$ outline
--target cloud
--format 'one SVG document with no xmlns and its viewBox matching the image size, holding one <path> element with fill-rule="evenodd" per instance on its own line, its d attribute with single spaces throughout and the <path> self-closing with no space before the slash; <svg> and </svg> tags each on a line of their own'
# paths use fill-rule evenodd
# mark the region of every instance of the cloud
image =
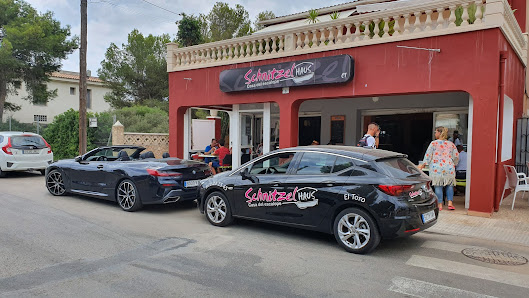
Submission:
<svg viewBox="0 0 529 298">
<path fill-rule="evenodd" d="M 119 46 L 127 41 L 127 36 L 133 29 L 137 29 L 145 35 L 151 34 L 158 35 L 166 33 L 173 37 L 177 34 L 177 26 L 174 22 L 180 19 L 179 13 L 184 12 L 188 14 L 207 14 L 214 5 L 214 1 L 208 0 L 196 0 L 190 1 L 179 0 L 175 1 L 169 0 L 149 0 L 147 1 L 166 9 L 159 8 L 141 0 L 88 0 L 88 21 L 87 26 L 88 30 L 87 41 L 87 67 L 95 75 L 100 67 L 100 63 L 104 58 L 105 53 L 110 44 L 114 43 Z M 327 1 L 323 6 L 321 1 L 311 0 L 296 1 L 273 0 L 225 0 L 232 7 L 240 3 L 249 13 L 252 23 L 259 12 L 269 10 L 280 16 L 308 10 L 308 9 L 339 4 L 346 1 Z M 40 12 L 52 11 L 56 19 L 60 21 L 63 26 L 70 25 L 72 34 L 80 37 L 80 1 L 58 0 L 26 0 Z M 63 63 L 63 70 L 79 71 L 79 52 L 75 51 Z"/>
</svg>

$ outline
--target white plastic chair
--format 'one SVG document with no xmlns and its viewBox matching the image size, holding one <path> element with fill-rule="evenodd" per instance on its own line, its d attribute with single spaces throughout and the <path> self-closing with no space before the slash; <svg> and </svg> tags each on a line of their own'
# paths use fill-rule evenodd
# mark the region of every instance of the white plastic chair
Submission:
<svg viewBox="0 0 529 298">
<path fill-rule="evenodd" d="M 504 198 L 505 190 L 510 189 L 514 189 L 514 194 L 512 206 L 513 211 L 516 196 L 517 192 L 523 191 L 521 192 L 529 191 L 529 177 L 526 176 L 525 173 L 517 173 L 515 168 L 513 166 L 505 165 L 504 164 L 504 168 L 506 173 L 506 180 L 505 184 L 500 203 L 500 206 Z M 522 200 L 524 196 L 524 193 L 522 193 Z"/>
</svg>

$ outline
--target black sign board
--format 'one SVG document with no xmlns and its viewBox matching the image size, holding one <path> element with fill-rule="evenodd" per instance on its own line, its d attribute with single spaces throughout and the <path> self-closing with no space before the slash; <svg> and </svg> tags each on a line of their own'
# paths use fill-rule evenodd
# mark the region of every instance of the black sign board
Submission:
<svg viewBox="0 0 529 298">
<path fill-rule="evenodd" d="M 354 75 L 354 61 L 352 57 L 347 55 L 334 56 L 297 61 L 293 61 L 276 64 L 226 70 L 222 71 L 220 75 L 220 89 L 224 92 L 244 91 L 297 86 L 302 86 L 322 84 L 343 83 L 352 79 Z"/>
</svg>

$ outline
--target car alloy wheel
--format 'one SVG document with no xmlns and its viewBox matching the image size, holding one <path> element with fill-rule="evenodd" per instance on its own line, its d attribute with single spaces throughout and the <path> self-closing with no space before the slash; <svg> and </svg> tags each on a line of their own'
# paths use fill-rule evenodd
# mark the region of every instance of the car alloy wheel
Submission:
<svg viewBox="0 0 529 298">
<path fill-rule="evenodd" d="M 218 226 L 225 226 L 231 223 L 233 219 L 231 214 L 231 210 L 228 202 L 224 194 L 217 192 L 213 192 L 207 197 L 206 204 L 206 212 L 208 221 L 212 224 Z"/>
<path fill-rule="evenodd" d="M 48 175 L 46 178 L 46 186 L 48 190 L 51 194 L 55 196 L 59 196 L 64 195 L 66 191 L 65 190 L 64 182 L 62 176 L 62 174 L 57 170 L 52 170 Z"/>
<path fill-rule="evenodd" d="M 340 213 L 335 219 L 334 228 L 334 233 L 338 243 L 348 251 L 355 253 L 367 253 L 373 250 L 380 243 L 380 236 L 376 224 L 370 215 L 364 211 L 356 208 L 348 208 Z"/>
<path fill-rule="evenodd" d="M 121 208 L 126 211 L 135 211 L 141 208 L 142 204 L 140 199 L 136 188 L 133 182 L 129 180 L 122 180 L 118 186 L 117 191 L 117 200 Z"/>
</svg>

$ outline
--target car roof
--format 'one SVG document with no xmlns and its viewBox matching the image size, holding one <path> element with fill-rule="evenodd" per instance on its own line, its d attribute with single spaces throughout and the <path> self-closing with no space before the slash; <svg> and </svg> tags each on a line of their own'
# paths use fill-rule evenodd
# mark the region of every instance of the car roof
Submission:
<svg viewBox="0 0 529 298">
<path fill-rule="evenodd" d="M 385 150 L 352 146 L 328 145 L 313 145 L 309 146 L 302 146 L 286 148 L 277 151 L 314 151 L 331 153 L 340 154 L 367 161 L 371 161 L 392 158 L 406 158 L 407 155 L 400 153 Z"/>
<path fill-rule="evenodd" d="M 30 132 L 12 131 L 2 131 L 1 130 L 0 135 L 6 136 L 10 137 L 8 136 L 28 135 L 33 136 L 40 136 L 40 135 Z"/>
</svg>

